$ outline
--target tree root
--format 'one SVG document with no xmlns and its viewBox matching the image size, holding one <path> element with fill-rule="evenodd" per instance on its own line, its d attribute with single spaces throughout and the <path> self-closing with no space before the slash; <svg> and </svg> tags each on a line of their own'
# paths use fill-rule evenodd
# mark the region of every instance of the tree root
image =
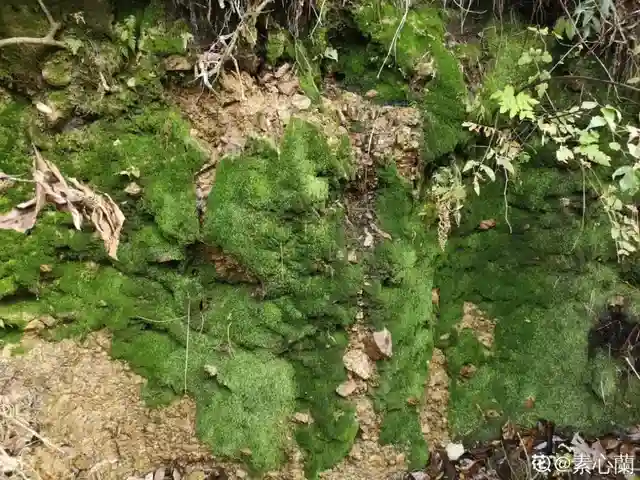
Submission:
<svg viewBox="0 0 640 480">
<path fill-rule="evenodd" d="M 50 25 L 49 33 L 42 37 L 13 37 L 4 39 L 0 39 L 0 48 L 11 45 L 26 44 L 38 45 L 53 46 L 60 48 L 67 49 L 67 45 L 63 42 L 56 40 L 55 37 L 61 27 L 60 23 L 55 21 L 42 0 L 38 0 L 41 9 L 47 18 Z"/>
</svg>

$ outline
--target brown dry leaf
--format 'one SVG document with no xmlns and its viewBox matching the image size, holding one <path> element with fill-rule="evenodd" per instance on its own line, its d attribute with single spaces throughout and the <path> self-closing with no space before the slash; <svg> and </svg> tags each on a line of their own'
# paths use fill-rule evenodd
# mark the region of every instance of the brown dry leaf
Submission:
<svg viewBox="0 0 640 480">
<path fill-rule="evenodd" d="M 122 227 L 125 217 L 115 202 L 107 195 L 102 196 L 94 193 L 91 189 L 81 184 L 74 179 L 70 179 L 71 187 L 56 166 L 42 157 L 37 148 L 33 145 L 35 156 L 33 167 L 33 176 L 36 186 L 35 198 L 20 204 L 11 211 L 4 215 L 0 215 L 0 229 L 9 229 L 23 233 L 34 227 L 38 215 L 47 203 L 54 204 L 58 210 L 70 213 L 72 217 L 75 228 L 80 230 L 84 219 L 91 221 L 102 238 L 109 255 L 115 259 Z"/>
<path fill-rule="evenodd" d="M 440 294 L 440 289 L 438 288 L 432 288 L 432 304 L 437 307 L 439 306 Z"/>
<path fill-rule="evenodd" d="M 496 227 L 496 220 L 494 219 L 489 219 L 487 220 L 482 220 L 478 226 L 479 230 L 481 230 L 485 231 Z"/>
</svg>

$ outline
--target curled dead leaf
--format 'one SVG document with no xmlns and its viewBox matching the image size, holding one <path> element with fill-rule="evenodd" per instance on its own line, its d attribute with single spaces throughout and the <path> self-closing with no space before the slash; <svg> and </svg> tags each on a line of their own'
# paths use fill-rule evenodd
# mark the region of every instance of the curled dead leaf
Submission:
<svg viewBox="0 0 640 480">
<path fill-rule="evenodd" d="M 35 197 L 29 201 L 21 203 L 8 213 L 0 216 L 0 229 L 13 230 L 23 233 L 34 227 L 38 216 L 47 203 L 54 205 L 57 209 L 71 214 L 75 228 L 80 230 L 84 219 L 92 222 L 101 238 L 110 257 L 117 259 L 116 255 L 120 236 L 125 217 L 115 202 L 106 194 L 97 194 L 88 187 L 73 179 L 69 179 L 69 183 L 54 164 L 43 158 L 37 148 L 33 145 L 35 156 L 33 167 L 33 178 L 35 182 Z"/>
<path fill-rule="evenodd" d="M 494 219 L 488 219 L 486 220 L 482 220 L 479 225 L 477 229 L 484 231 L 489 230 L 496 227 L 496 220 Z"/>
<path fill-rule="evenodd" d="M 432 288 L 432 304 L 437 307 L 439 306 L 440 296 L 440 289 L 438 288 Z"/>
</svg>

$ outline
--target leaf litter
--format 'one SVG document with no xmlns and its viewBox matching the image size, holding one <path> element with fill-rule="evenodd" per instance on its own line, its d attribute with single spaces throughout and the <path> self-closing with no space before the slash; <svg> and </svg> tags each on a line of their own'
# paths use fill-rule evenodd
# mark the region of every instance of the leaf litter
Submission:
<svg viewBox="0 0 640 480">
<path fill-rule="evenodd" d="M 84 220 L 92 223 L 104 243 L 105 248 L 109 256 L 116 259 L 120 236 L 125 219 L 124 215 L 118 206 L 108 194 L 98 194 L 72 177 L 67 181 L 55 164 L 45 159 L 33 144 L 35 156 L 33 166 L 33 181 L 35 185 L 35 196 L 31 199 L 16 206 L 10 212 L 0 216 L 0 229 L 17 231 L 23 233 L 30 231 L 36 225 L 37 217 L 47 204 L 53 204 L 58 210 L 71 214 L 74 226 L 77 230 L 81 230 Z"/>
</svg>

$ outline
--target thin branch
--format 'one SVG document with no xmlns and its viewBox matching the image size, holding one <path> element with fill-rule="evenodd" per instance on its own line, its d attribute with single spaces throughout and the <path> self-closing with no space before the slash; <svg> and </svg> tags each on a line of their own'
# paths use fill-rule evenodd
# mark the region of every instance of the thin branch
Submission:
<svg viewBox="0 0 640 480">
<path fill-rule="evenodd" d="M 43 37 L 13 37 L 4 39 L 0 39 L 0 48 L 12 45 L 24 44 L 39 45 L 54 46 L 60 48 L 67 49 L 68 47 L 65 43 L 54 39 L 55 37 L 61 27 L 60 23 L 55 21 L 43 1 L 44 0 L 38 0 L 40 7 L 47 19 L 50 25 L 50 28 L 47 34 Z"/>
</svg>

